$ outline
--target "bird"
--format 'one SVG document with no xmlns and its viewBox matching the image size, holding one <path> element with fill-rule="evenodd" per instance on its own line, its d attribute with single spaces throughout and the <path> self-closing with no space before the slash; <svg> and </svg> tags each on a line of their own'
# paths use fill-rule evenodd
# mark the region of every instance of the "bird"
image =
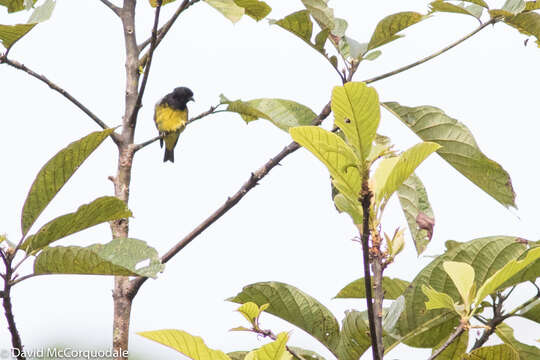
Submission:
<svg viewBox="0 0 540 360">
<path fill-rule="evenodd" d="M 177 87 L 170 93 L 166 95 L 155 105 L 154 120 L 156 126 L 159 132 L 160 137 L 160 148 L 165 142 L 165 150 L 163 162 L 169 161 L 174 163 L 174 149 L 178 141 L 179 136 L 186 126 L 188 118 L 188 112 L 187 103 L 194 100 L 192 91 L 186 87 Z"/>
</svg>

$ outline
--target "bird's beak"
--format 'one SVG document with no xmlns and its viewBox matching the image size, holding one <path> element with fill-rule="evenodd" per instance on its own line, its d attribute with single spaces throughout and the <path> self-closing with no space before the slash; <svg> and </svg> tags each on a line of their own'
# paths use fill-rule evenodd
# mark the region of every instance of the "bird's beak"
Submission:
<svg viewBox="0 0 540 360">
<path fill-rule="evenodd" d="M 195 102 L 195 101 L 193 97 L 191 97 L 191 99 L 190 97 L 188 101 L 192 101 Z"/>
</svg>

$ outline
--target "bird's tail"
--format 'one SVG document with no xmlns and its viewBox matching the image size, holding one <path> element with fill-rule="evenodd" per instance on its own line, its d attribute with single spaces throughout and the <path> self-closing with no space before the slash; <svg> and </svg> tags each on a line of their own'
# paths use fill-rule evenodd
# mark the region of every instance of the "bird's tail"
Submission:
<svg viewBox="0 0 540 360">
<path fill-rule="evenodd" d="M 174 163 L 174 149 L 170 149 L 170 150 L 166 148 L 165 150 L 163 162 L 170 161 Z"/>
</svg>

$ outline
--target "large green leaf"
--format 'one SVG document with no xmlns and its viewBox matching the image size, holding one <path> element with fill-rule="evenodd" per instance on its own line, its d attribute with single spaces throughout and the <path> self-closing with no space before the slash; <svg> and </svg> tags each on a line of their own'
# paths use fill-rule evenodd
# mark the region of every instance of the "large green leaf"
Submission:
<svg viewBox="0 0 540 360">
<path fill-rule="evenodd" d="M 389 199 L 393 194 L 429 155 L 440 148 L 440 145 L 432 142 L 424 142 L 416 145 L 407 150 L 398 157 L 385 159 L 381 160 L 380 164 L 373 177 L 375 201 L 377 203 L 384 199 Z"/>
<path fill-rule="evenodd" d="M 519 355 L 519 360 L 535 360 L 540 359 L 540 349 L 537 347 L 524 344 L 518 341 L 514 336 L 514 330 L 510 326 L 505 323 L 501 323 L 496 327 L 495 332 L 498 337 L 506 344 L 512 347 Z"/>
<path fill-rule="evenodd" d="M 233 302 L 242 304 L 251 301 L 260 306 L 269 302 L 270 305 L 266 312 L 270 313 L 297 326 L 313 336 L 329 349 L 334 352 L 339 340 L 339 326 L 337 321 L 331 312 L 327 308 L 312 297 L 292 286 L 287 284 L 276 282 L 262 282 L 245 286 L 241 292 L 228 300 Z"/>
<path fill-rule="evenodd" d="M 438 150 L 438 154 L 471 181 L 495 199 L 505 206 L 515 206 L 515 196 L 510 177 L 506 171 L 497 163 L 485 156 L 480 150 L 468 128 L 461 123 L 445 114 L 442 110 L 430 106 L 406 107 L 394 102 L 387 102 L 382 105 L 389 110 L 421 138 L 425 141 L 432 141 L 444 147 Z"/>
<path fill-rule="evenodd" d="M 133 215 L 124 202 L 116 197 L 108 196 L 99 198 L 88 204 L 80 206 L 76 212 L 64 215 L 54 219 L 39 229 L 36 234 L 27 237 L 21 248 L 28 253 L 32 253 L 43 248 L 53 242 L 64 237 L 101 223 L 130 217 Z"/>
<path fill-rule="evenodd" d="M 263 19 L 271 12 L 271 8 L 266 2 L 257 0 L 233 0 L 237 5 L 245 9 L 245 14 L 257 21 L 259 21 Z"/>
<path fill-rule="evenodd" d="M 118 238 L 106 244 L 97 244 L 86 247 L 71 246 L 65 247 L 48 247 L 39 253 L 34 264 L 34 274 L 78 274 L 101 275 L 140 276 L 156 278 L 158 272 L 162 271 L 164 267 L 161 263 L 157 251 L 147 245 L 144 241 L 127 238 Z"/>
<path fill-rule="evenodd" d="M 59 152 L 42 167 L 32 185 L 23 207 L 21 218 L 21 226 L 24 237 L 37 218 L 54 197 L 79 167 L 91 154 L 115 129 L 107 129 L 102 131 L 94 132 L 72 143 Z"/>
<path fill-rule="evenodd" d="M 352 201 L 356 201 L 359 195 L 361 188 L 361 176 L 357 167 L 359 161 L 350 146 L 345 143 L 338 135 L 318 127 L 314 126 L 304 126 L 291 128 L 289 132 L 294 140 L 314 154 L 328 169 L 333 179 L 333 184 L 338 190 Z"/>
<path fill-rule="evenodd" d="M 519 355 L 511 346 L 504 344 L 501 345 L 487 346 L 476 349 L 469 353 L 464 355 L 463 360 L 513 360 L 519 360 Z"/>
<path fill-rule="evenodd" d="M 0 40 L 3 46 L 7 49 L 11 48 L 16 41 L 17 41 L 29 32 L 29 31 L 37 24 L 34 23 L 30 24 L 5 25 L 0 25 Z"/>
<path fill-rule="evenodd" d="M 472 296 L 474 296 L 474 282 L 475 274 L 474 269 L 471 265 L 462 262 L 448 261 L 443 262 L 443 268 L 452 280 L 460 295 L 464 305 L 467 310 L 471 304 Z"/>
<path fill-rule="evenodd" d="M 233 23 L 237 22 L 241 19 L 245 12 L 244 8 L 237 5 L 234 0 L 203 0 L 208 4 L 220 12 L 224 16 L 228 19 Z"/>
<path fill-rule="evenodd" d="M 230 101 L 222 96 L 222 103 L 228 104 L 227 111 L 238 113 L 247 123 L 259 119 L 259 118 L 268 120 L 281 129 L 287 131 L 292 127 L 306 125 L 310 125 L 317 115 L 312 110 L 305 106 L 294 101 L 279 99 L 264 98 L 247 101 L 235 100 L 237 101 Z"/>
<path fill-rule="evenodd" d="M 425 250 L 433 235 L 433 228 L 435 223 L 433 211 L 430 204 L 425 187 L 419 178 L 414 173 L 399 186 L 397 191 L 401 207 L 405 215 L 411 235 L 415 245 L 418 256 Z"/>
<path fill-rule="evenodd" d="M 396 278 L 384 277 L 383 278 L 382 286 L 384 291 L 384 299 L 396 299 L 402 294 L 409 284 L 410 282 Z M 335 298 L 366 298 L 364 278 L 360 278 L 346 285 L 343 289 L 339 291 Z"/>
<path fill-rule="evenodd" d="M 328 7 L 326 0 L 302 0 L 302 2 L 306 8 L 317 22 L 322 29 L 326 29 L 333 30 L 335 23 L 334 13 L 332 8 Z"/>
<path fill-rule="evenodd" d="M 516 274 L 532 263 L 540 259 L 540 247 L 536 247 L 528 251 L 523 259 L 514 259 L 510 261 L 502 268 L 482 283 L 482 286 L 479 288 L 474 301 L 478 305 L 487 296 L 495 292 L 499 287 Z"/>
<path fill-rule="evenodd" d="M 28 21 L 28 23 L 39 23 L 43 22 L 47 20 L 51 17 L 56 5 L 56 1 L 54 0 L 46 0 L 43 4 L 35 9 L 30 17 Z"/>
<path fill-rule="evenodd" d="M 515 28 L 522 33 L 529 36 L 535 36 L 537 45 L 540 47 L 540 14 L 531 11 L 529 12 L 521 13 L 511 17 L 504 18 L 504 22 L 509 25 Z"/>
<path fill-rule="evenodd" d="M 37 0 L 30 0 L 32 1 L 24 0 L 0 0 L 0 6 L 3 6 L 7 7 L 9 13 L 17 12 L 25 9 L 29 10 Z"/>
<path fill-rule="evenodd" d="M 371 339 L 369 333 L 369 327 L 360 312 L 353 310 L 346 312 L 346 316 L 343 320 L 342 329 L 337 350 L 337 357 L 341 360 L 358 360 L 362 355 L 371 345 Z"/>
<path fill-rule="evenodd" d="M 468 331 L 464 331 L 461 335 L 448 346 L 437 358 L 439 360 L 461 360 L 463 355 L 466 353 L 468 345 L 469 336 Z M 447 339 L 445 339 L 433 349 L 432 354 L 438 349 L 443 346 Z"/>
<path fill-rule="evenodd" d="M 245 360 L 288 360 L 292 359 L 292 355 L 287 351 L 286 347 L 289 337 L 287 333 L 283 332 L 278 334 L 276 340 L 268 344 L 264 345 L 258 349 L 251 352 L 246 355 Z"/>
<path fill-rule="evenodd" d="M 425 18 L 423 15 L 415 12 L 402 12 L 390 15 L 381 20 L 377 25 L 368 45 L 368 50 L 376 48 L 403 36 L 396 33 L 398 33 L 406 28 L 419 22 Z"/>
<path fill-rule="evenodd" d="M 374 89 L 361 82 L 350 82 L 342 86 L 337 86 L 333 88 L 331 105 L 335 118 L 335 125 L 341 129 L 345 135 L 349 144 L 353 146 L 358 152 L 362 161 L 363 161 L 369 156 L 371 147 L 376 134 L 380 119 L 380 109 L 378 95 Z"/>
<path fill-rule="evenodd" d="M 521 316 L 530 320 L 540 323 L 540 299 L 537 299 L 537 300 L 530 304 L 519 312 L 517 315 Z"/>
<path fill-rule="evenodd" d="M 456 244 L 444 254 L 436 258 L 420 272 L 405 291 L 406 308 L 398 323 L 397 329 L 406 344 L 415 347 L 425 347 L 432 348 L 436 346 L 444 339 L 448 337 L 458 323 L 459 317 L 454 311 L 445 309 L 426 311 L 424 302 L 426 298 L 422 291 L 422 286 L 430 286 L 435 290 L 447 294 L 455 301 L 459 301 L 461 297 L 452 281 L 443 268 L 443 262 L 448 261 L 464 262 L 473 266 L 475 273 L 475 285 L 477 289 L 492 275 L 510 261 L 522 255 L 526 250 L 526 246 L 512 237 L 496 236 L 476 239 L 465 243 Z"/>
<path fill-rule="evenodd" d="M 505 4 L 503 6 L 502 10 L 509 12 L 515 15 L 525 10 L 526 6 L 525 1 L 523 0 L 506 0 Z"/>
<path fill-rule="evenodd" d="M 226 354 L 219 350 L 213 350 L 208 348 L 201 337 L 191 335 L 183 330 L 164 329 L 166 330 L 161 330 L 138 332 L 139 335 L 156 342 L 171 348 L 183 354 L 189 358 L 195 360 L 229 360 L 230 358 Z"/>
<path fill-rule="evenodd" d="M 439 1 L 434 1 L 430 3 L 430 10 L 433 12 L 443 12 L 463 14 L 472 16 L 479 19 L 482 14 L 482 7 L 477 5 L 472 5 L 466 6 L 463 4 L 453 4 L 438 0 Z"/>
</svg>

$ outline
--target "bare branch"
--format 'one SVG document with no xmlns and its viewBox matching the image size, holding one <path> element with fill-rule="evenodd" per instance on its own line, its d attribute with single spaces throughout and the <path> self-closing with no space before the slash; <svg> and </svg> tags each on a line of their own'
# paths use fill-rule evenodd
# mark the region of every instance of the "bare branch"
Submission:
<svg viewBox="0 0 540 360">
<path fill-rule="evenodd" d="M 375 82 L 395 75 L 410 69 L 426 62 L 442 54 L 460 44 L 480 31 L 489 25 L 494 24 L 500 20 L 496 18 L 494 18 L 489 21 L 480 25 L 480 26 L 470 33 L 462 38 L 433 54 L 410 64 L 402 67 L 390 72 L 362 81 L 367 84 Z"/>
<path fill-rule="evenodd" d="M 56 91 L 62 95 L 66 98 L 81 110 L 93 120 L 99 126 L 103 129 L 107 129 L 110 127 L 106 124 L 79 101 L 72 96 L 69 92 L 57 85 L 51 81 L 43 75 L 38 74 L 23 64 L 16 61 L 7 58 L 4 54 L 0 59 L 0 64 L 4 63 L 10 66 L 25 72 L 31 76 L 41 81 L 46 84 L 52 89 Z M 117 136 L 114 132 L 111 136 L 115 143 L 118 141 Z"/>
<path fill-rule="evenodd" d="M 117 15 L 118 15 L 120 8 L 115 5 L 110 2 L 111 1 L 105 0 L 100 0 L 101 2 L 109 8 Z"/>
<path fill-rule="evenodd" d="M 14 252 L 5 254 L 2 258 L 4 262 L 6 269 L 6 273 L 4 279 L 4 287 L 2 296 L 2 300 L 6 321 L 7 319 L 8 327 L 11 336 L 12 348 L 18 350 L 17 359 L 20 360 L 26 360 L 26 357 L 23 351 L 23 347 L 21 338 L 15 322 L 10 295 L 12 284 L 10 284 L 13 273 L 12 265 L 12 261 L 14 256 Z"/>
<path fill-rule="evenodd" d="M 175 245 L 165 254 L 161 258 L 162 262 L 165 263 L 172 259 L 178 253 L 199 235 L 233 207 L 253 188 L 257 185 L 259 181 L 263 178 L 288 155 L 301 148 L 295 141 L 288 145 L 280 152 L 261 167 L 251 174 L 249 178 L 235 194 L 227 199 L 225 203 Z M 130 295 L 135 296 L 140 287 L 148 278 L 139 277 L 131 281 Z M 327 118 L 331 111 L 330 103 L 328 103 L 317 117 L 312 122 L 313 125 L 319 125 L 323 120 Z"/>
<path fill-rule="evenodd" d="M 201 0 L 184 0 L 180 5 L 169 21 L 168 21 L 158 30 L 156 48 L 161 42 L 172 26 L 176 21 L 182 12 L 189 8 L 191 6 L 200 1 Z M 145 67 L 146 64 L 149 58 L 149 52 L 146 52 L 141 58 L 139 62 L 139 66 Z M 147 45 L 151 44 L 152 39 L 151 37 L 141 43 L 138 47 L 141 53 Z"/>
<path fill-rule="evenodd" d="M 444 350 L 460 337 L 463 332 L 465 331 L 466 325 L 466 324 L 460 322 L 460 324 L 450 336 L 445 343 L 430 356 L 428 360 L 433 360 L 439 356 Z"/>
<path fill-rule="evenodd" d="M 162 0 L 157 0 L 157 5 L 155 11 L 154 23 L 152 31 L 150 48 L 148 54 L 148 61 L 145 68 L 142 81 L 135 104 L 133 111 L 129 120 L 129 123 L 134 125 L 135 124 L 139 109 L 140 109 L 145 90 L 149 75 L 152 60 L 154 52 L 156 47 L 157 37 L 157 30 L 159 22 L 160 11 L 162 6 Z"/>
</svg>

